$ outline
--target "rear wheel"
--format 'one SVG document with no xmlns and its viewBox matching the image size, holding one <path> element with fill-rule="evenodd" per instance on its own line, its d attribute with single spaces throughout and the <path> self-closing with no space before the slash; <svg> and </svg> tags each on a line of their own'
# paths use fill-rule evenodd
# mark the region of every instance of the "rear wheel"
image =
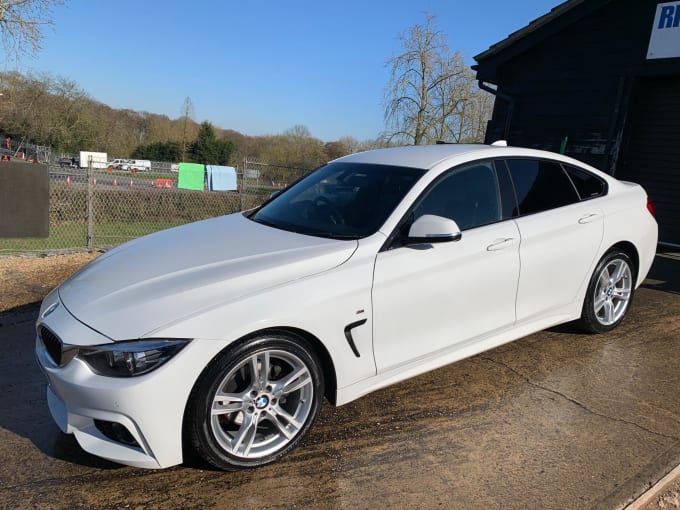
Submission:
<svg viewBox="0 0 680 510">
<path fill-rule="evenodd" d="M 203 374 L 193 391 L 187 416 L 191 442 L 201 457 L 214 466 L 226 471 L 259 466 L 273 462 L 284 456 L 302 440 L 316 419 L 324 392 L 323 378 L 318 359 L 304 339 L 273 334 L 255 338 L 223 353 Z"/>
<path fill-rule="evenodd" d="M 636 275 L 634 265 L 627 253 L 620 251 L 611 251 L 604 256 L 598 264 L 591 278 L 584 302 L 580 323 L 586 330 L 596 333 L 600 333 L 612 330 L 622 322 L 627 314 L 633 299 Z"/>
</svg>

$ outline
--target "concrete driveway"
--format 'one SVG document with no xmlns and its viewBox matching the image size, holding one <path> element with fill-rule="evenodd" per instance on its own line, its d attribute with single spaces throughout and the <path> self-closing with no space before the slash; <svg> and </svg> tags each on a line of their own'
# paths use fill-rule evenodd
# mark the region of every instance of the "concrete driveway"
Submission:
<svg viewBox="0 0 680 510">
<path fill-rule="evenodd" d="M 195 463 L 162 471 L 149 471 L 115 465 L 84 453 L 72 437 L 61 434 L 47 413 L 44 382 L 33 357 L 35 306 L 0 312 L 0 508 L 349 508 L 387 507 L 400 508 L 580 508 L 619 508 L 626 505 L 680 462 L 680 253 L 659 253 L 649 279 L 637 293 L 631 315 L 619 329 L 606 335 L 585 335 L 568 326 L 545 331 L 375 393 L 337 409 L 326 404 L 306 444 L 276 465 L 253 471 L 233 473 L 215 472 Z"/>
</svg>

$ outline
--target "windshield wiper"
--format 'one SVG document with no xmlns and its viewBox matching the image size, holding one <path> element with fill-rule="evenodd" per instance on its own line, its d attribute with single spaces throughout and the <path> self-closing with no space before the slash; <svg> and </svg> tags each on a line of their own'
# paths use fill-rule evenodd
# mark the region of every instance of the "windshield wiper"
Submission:
<svg viewBox="0 0 680 510">
<path fill-rule="evenodd" d="M 322 230 L 302 230 L 296 232 L 298 233 L 320 237 L 342 240 L 356 240 L 361 237 L 357 235 L 338 234 Z"/>
<path fill-rule="evenodd" d="M 281 224 L 260 218 L 252 217 L 250 219 L 255 222 L 274 228 L 304 235 L 309 235 L 326 238 L 341 240 L 356 240 L 361 237 L 357 235 L 335 234 L 326 230 L 311 230 L 303 227 L 291 225 Z"/>
<path fill-rule="evenodd" d="M 265 220 L 260 218 L 255 218 L 254 216 L 250 216 L 252 217 L 248 218 L 255 222 L 268 226 L 279 229 L 288 230 L 283 227 L 282 226 L 270 221 Z"/>
</svg>

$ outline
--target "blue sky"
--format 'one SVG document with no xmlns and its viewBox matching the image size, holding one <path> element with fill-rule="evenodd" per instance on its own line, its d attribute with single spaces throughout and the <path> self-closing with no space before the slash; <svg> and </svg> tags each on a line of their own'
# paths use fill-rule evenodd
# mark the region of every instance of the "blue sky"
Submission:
<svg viewBox="0 0 680 510">
<path fill-rule="evenodd" d="M 73 79 L 95 99 L 116 108 L 129 108 L 179 117 L 186 96 L 193 101 L 196 121 L 208 120 L 221 128 L 233 129 L 249 135 L 276 134 L 298 124 L 306 125 L 313 135 L 327 142 L 347 135 L 363 140 L 377 137 L 383 129 L 383 93 L 390 77 L 386 61 L 400 50 L 398 36 L 414 24 L 424 22 L 424 10 L 435 15 L 439 26 L 447 35 L 450 48 L 460 51 L 472 65 L 473 56 L 559 4 L 559 0 L 486 1 L 436 0 L 374 0 L 257 2 L 220 0 L 119 0 L 114 2 L 95 0 L 69 0 L 55 9 L 55 31 L 46 31 L 42 50 L 35 59 L 24 57 L 17 68 L 21 71 L 47 72 Z"/>
</svg>

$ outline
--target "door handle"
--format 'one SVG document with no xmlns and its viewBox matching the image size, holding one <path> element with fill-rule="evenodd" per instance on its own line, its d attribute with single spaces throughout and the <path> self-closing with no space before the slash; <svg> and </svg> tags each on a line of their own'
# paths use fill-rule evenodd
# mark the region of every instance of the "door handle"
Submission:
<svg viewBox="0 0 680 510">
<path fill-rule="evenodd" d="M 496 251 L 504 249 L 513 245 L 514 245 L 515 238 L 502 238 L 494 240 L 487 248 L 487 251 Z"/>
<path fill-rule="evenodd" d="M 587 214 L 581 217 L 578 221 L 581 224 L 586 224 L 592 222 L 596 220 L 600 217 L 600 214 L 596 213 L 590 213 L 592 214 Z"/>
</svg>

